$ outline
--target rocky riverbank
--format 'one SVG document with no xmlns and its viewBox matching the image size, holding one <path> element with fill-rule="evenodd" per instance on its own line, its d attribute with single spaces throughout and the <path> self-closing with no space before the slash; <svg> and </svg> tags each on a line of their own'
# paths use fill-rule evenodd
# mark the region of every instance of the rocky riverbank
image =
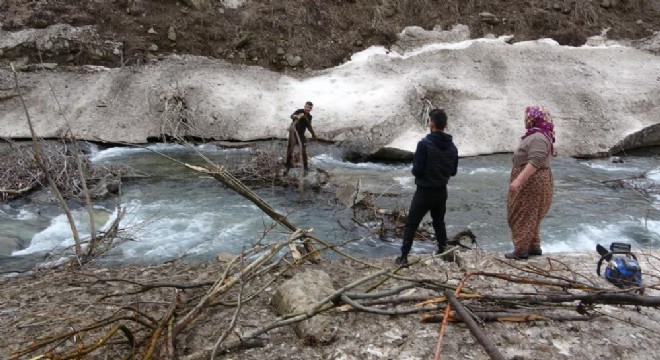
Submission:
<svg viewBox="0 0 660 360">
<path fill-rule="evenodd" d="M 407 315 L 380 315 L 359 311 L 338 301 L 332 309 L 324 312 L 327 337 L 324 341 L 296 333 L 288 326 L 276 328 L 259 337 L 259 342 L 247 342 L 244 349 L 235 349 L 221 358 L 230 359 L 256 359 L 271 358 L 294 359 L 427 359 L 433 356 L 438 339 L 438 323 L 420 323 L 422 315 L 442 314 L 444 300 L 426 301 L 443 295 L 437 286 L 456 286 L 470 272 L 484 272 L 468 278 L 463 291 L 487 297 L 573 295 L 598 293 L 587 289 L 617 290 L 595 273 L 597 253 L 550 254 L 520 262 L 506 261 L 501 254 L 470 250 L 458 254 L 458 262 L 448 262 L 425 255 L 413 255 L 414 266 L 397 271 L 401 277 L 368 281 L 349 292 L 364 292 L 376 285 L 374 293 L 397 288 L 416 278 L 418 284 L 373 303 L 368 308 L 389 311 L 417 310 Z M 109 268 L 91 266 L 81 270 L 64 269 L 39 271 L 0 279 L 0 358 L 10 358 L 13 351 L 27 347 L 36 339 L 82 329 L 86 326 L 132 309 L 133 318 L 139 312 L 159 320 L 176 295 L 175 319 L 197 302 L 227 267 L 232 256 L 221 255 L 216 263 L 193 264 L 178 262 L 142 267 L 133 266 Z M 569 301 L 561 304 L 546 302 L 534 304 L 512 299 L 508 302 L 486 301 L 468 295 L 460 300 L 484 320 L 481 329 L 507 359 L 655 359 L 660 347 L 660 312 L 653 307 Z M 238 313 L 230 303 L 238 295 L 235 291 L 221 298 L 193 325 L 177 336 L 176 353 L 180 359 L 200 359 L 208 357 L 215 343 L 235 316 L 237 326 L 225 342 L 231 342 L 278 319 L 278 315 L 271 306 L 272 298 L 278 294 L 292 292 L 291 280 L 312 272 L 325 273 L 326 282 L 306 283 L 310 294 L 339 289 L 382 268 L 393 268 L 393 259 L 345 259 L 303 265 L 289 270 L 285 264 L 272 268 L 243 291 L 245 302 Z M 485 359 L 489 358 L 463 324 L 450 322 L 443 337 L 442 359 Z M 644 273 L 644 285 L 656 285 L 660 262 L 657 250 L 638 252 Z M 90 329 L 73 343 L 67 341 L 59 344 L 57 349 L 85 348 L 110 329 L 109 325 L 96 332 Z M 125 352 L 128 345 L 117 335 L 112 349 L 118 354 Z M 87 358 L 104 359 L 109 353 L 107 349 L 103 352 L 94 352 Z M 508 312 L 495 321 L 483 313 Z M 655 299 L 659 292 L 647 287 L 645 295 Z M 127 319 L 122 322 L 133 330 L 136 324 Z M 159 286 L 149 289 L 148 284 Z"/>
</svg>

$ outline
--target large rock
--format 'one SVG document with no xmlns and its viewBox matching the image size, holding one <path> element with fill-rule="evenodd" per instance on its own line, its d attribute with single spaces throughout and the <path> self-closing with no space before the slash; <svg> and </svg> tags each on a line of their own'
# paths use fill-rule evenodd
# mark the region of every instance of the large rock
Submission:
<svg viewBox="0 0 660 360">
<path fill-rule="evenodd" d="M 480 19 L 485 23 L 491 25 L 496 25 L 500 23 L 500 19 L 493 14 L 488 12 L 481 12 L 480 14 L 479 12 Z"/>
<path fill-rule="evenodd" d="M 398 52 L 375 46 L 352 56 L 352 60 L 335 68 L 296 78 L 257 67 L 233 65 L 220 60 L 191 56 L 171 56 L 160 62 L 146 66 L 117 68 L 88 67 L 22 74 L 19 78 L 38 136 L 54 138 L 65 132 L 66 124 L 52 98 L 49 83 L 53 87 L 77 139 L 140 143 L 170 134 L 170 128 L 189 129 L 188 135 L 213 140 L 249 140 L 286 137 L 290 114 L 307 100 L 314 101 L 314 129 L 321 139 L 346 142 L 354 159 L 378 153 L 402 156 L 403 152 L 413 152 L 418 141 L 428 131 L 422 119 L 429 105 L 445 108 L 449 116 L 449 128 L 461 156 L 466 156 L 513 151 L 524 129 L 522 114 L 526 105 L 539 104 L 547 106 L 556 117 L 557 149 L 560 155 L 597 156 L 620 150 L 620 141 L 660 122 L 659 78 L 660 58 L 648 52 L 626 46 L 567 47 L 550 40 L 531 41 L 508 44 L 509 38 L 481 39 L 447 43 L 427 43 L 419 48 Z M 0 137 L 29 138 L 22 105 L 14 93 L 12 76 L 6 68 L 1 68 L 0 76 L 0 108 Z M 180 120 L 185 115 L 188 126 L 166 126 L 165 120 Z M 185 105 L 185 114 L 172 113 L 178 105 Z"/>
<path fill-rule="evenodd" d="M 28 29 L 15 32 L 8 32 L 0 30 L 0 57 L 5 57 L 11 59 L 26 55 L 34 62 L 39 62 L 41 57 L 44 61 L 60 61 L 65 62 L 72 61 L 81 56 L 99 60 L 109 63 L 119 63 L 123 49 L 123 43 L 101 39 L 94 26 L 73 27 L 66 24 L 56 24 L 43 29 Z"/>
<path fill-rule="evenodd" d="M 21 239 L 12 236 L 0 235 L 0 255 L 4 255 L 6 256 L 10 255 L 15 251 L 20 250 L 22 246 L 22 242 Z"/>
<path fill-rule="evenodd" d="M 360 191 L 360 180 L 356 183 L 351 183 L 347 182 L 341 183 L 338 187 L 336 191 L 335 196 L 336 201 L 346 206 L 346 207 L 351 208 L 362 200 L 364 196 Z"/>
<path fill-rule="evenodd" d="M 215 0 L 184 0 L 184 3 L 190 7 L 197 10 L 204 11 L 208 11 L 213 9 L 215 4 Z"/>
<path fill-rule="evenodd" d="M 450 31 L 443 31 L 441 26 L 436 26 L 433 30 L 429 31 L 417 26 L 411 26 L 404 29 L 398 36 L 398 40 L 393 49 L 397 51 L 407 51 L 425 45 L 437 43 L 457 43 L 469 40 L 470 38 L 470 31 L 468 26 L 460 24 L 452 26 Z"/>
<path fill-rule="evenodd" d="M 241 7 L 245 2 L 245 0 L 221 0 L 222 5 L 227 8 L 231 8 L 235 9 Z"/>
<path fill-rule="evenodd" d="M 653 35 L 646 38 L 634 41 L 631 42 L 632 46 L 651 53 L 656 55 L 660 55 L 660 31 L 656 31 Z"/>
<path fill-rule="evenodd" d="M 618 4 L 618 0 L 601 0 L 600 6 L 604 8 L 608 8 L 617 6 Z"/>
<path fill-rule="evenodd" d="M 46 260 L 49 254 L 45 252 L 40 252 L 26 255 L 10 256 L 0 255 L 0 274 L 11 273 L 20 273 L 30 271 L 34 269 L 40 263 Z"/>
<path fill-rule="evenodd" d="M 329 275 L 323 271 L 317 270 L 308 270 L 304 272 L 298 273 L 291 278 L 280 285 L 271 299 L 271 303 L 279 315 L 306 312 L 312 308 L 321 300 L 335 292 Z M 294 324 L 293 329 L 298 337 L 312 343 L 320 343 L 325 344 L 332 341 L 336 331 L 337 325 L 337 318 L 322 314 L 317 315 L 310 319 Z"/>
</svg>

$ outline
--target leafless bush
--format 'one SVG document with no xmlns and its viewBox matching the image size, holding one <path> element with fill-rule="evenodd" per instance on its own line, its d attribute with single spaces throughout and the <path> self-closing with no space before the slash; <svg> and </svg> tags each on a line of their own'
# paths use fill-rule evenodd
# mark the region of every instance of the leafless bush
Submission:
<svg viewBox="0 0 660 360">
<path fill-rule="evenodd" d="M 300 177 L 296 169 L 292 169 L 287 175 L 283 175 L 285 167 L 279 158 L 282 155 L 273 149 L 267 149 L 263 150 L 259 150 L 253 153 L 250 158 L 228 169 L 237 179 L 246 184 L 254 186 L 267 186 L 296 187 L 299 185 Z M 316 179 L 318 180 L 313 182 L 305 186 L 314 190 L 318 190 L 327 179 L 325 181 Z M 326 177 L 330 175 L 322 171 L 319 173 Z"/>
<path fill-rule="evenodd" d="M 243 182 L 255 184 L 255 183 L 268 184 L 280 183 L 281 179 L 281 175 L 284 169 L 283 165 L 279 160 L 278 155 L 275 151 L 267 150 L 257 150 L 248 160 L 234 166 L 230 171 L 236 178 Z"/>
<path fill-rule="evenodd" d="M 463 0 L 465 1 L 455 2 L 450 2 L 449 4 L 451 13 L 455 15 L 455 16 L 459 16 L 462 14 L 466 14 L 474 11 L 475 9 L 475 5 L 476 1 L 474 0 Z"/>
<path fill-rule="evenodd" d="M 648 0 L 621 0 L 621 3 L 623 10 L 630 12 L 639 12 L 645 10 L 647 7 Z"/>
<path fill-rule="evenodd" d="M 561 15 L 555 12 L 551 12 L 543 10 L 536 12 L 531 20 L 531 24 L 533 28 L 540 29 L 557 29 L 561 27 L 563 19 Z"/>
<path fill-rule="evenodd" d="M 202 137 L 203 132 L 199 130 L 195 123 L 195 115 L 193 110 L 188 107 L 185 95 L 185 91 L 180 88 L 178 83 L 162 90 L 161 98 L 164 102 L 164 110 L 161 119 L 161 135 L 166 142 L 168 136 L 178 139 L 185 139 L 189 137 Z"/>
<path fill-rule="evenodd" d="M 361 224 L 365 224 L 370 223 L 375 225 L 368 227 L 382 240 L 397 238 L 402 238 L 404 229 L 407 218 L 407 214 L 405 209 L 401 204 L 397 203 L 390 209 L 381 208 L 376 203 L 377 197 L 384 196 L 388 194 L 376 194 L 366 193 L 363 199 L 358 202 L 353 208 L 354 214 L 353 219 Z M 433 235 L 427 229 L 430 223 L 426 222 L 416 230 L 415 237 L 416 240 L 426 240 L 433 239 Z"/>
<path fill-rule="evenodd" d="M 382 4 L 375 7 L 372 22 L 372 28 L 377 28 L 380 24 L 384 23 L 386 19 L 394 15 L 397 11 L 397 5 L 395 0 L 382 0 Z"/>
<path fill-rule="evenodd" d="M 582 22 L 585 24 L 590 25 L 596 23 L 598 20 L 598 14 L 596 9 L 592 1 L 586 0 L 576 0 L 574 9 L 573 14 L 573 18 L 574 22 Z"/>
<path fill-rule="evenodd" d="M 47 185 L 45 175 L 35 161 L 31 148 L 23 148 L 14 143 L 14 151 L 8 151 L 0 159 L 0 168 L 5 169 L 0 175 L 0 201 L 7 201 Z M 44 163 L 55 183 L 64 196 L 70 198 L 79 198 L 82 194 L 82 188 L 76 162 L 70 145 L 65 142 L 58 143 L 41 141 L 40 146 Z M 88 187 L 92 188 L 100 182 L 109 178 L 114 178 L 127 170 L 118 167 L 112 168 L 94 166 L 87 157 L 81 158 L 83 170 L 88 183 Z"/>
<path fill-rule="evenodd" d="M 241 17 L 240 25 L 242 29 L 258 28 L 260 23 L 264 22 L 263 19 L 263 14 L 261 14 L 258 7 L 248 7 L 239 13 Z M 271 8 L 271 15 L 272 13 L 272 6 Z"/>
<path fill-rule="evenodd" d="M 398 0 L 399 9 L 404 16 L 417 16 L 421 14 L 429 13 L 433 8 L 434 6 L 438 6 L 432 1 L 428 0 Z M 468 1 L 464 1 L 464 5 L 468 5 L 473 4 L 474 0 L 470 0 Z"/>
<path fill-rule="evenodd" d="M 517 18 L 513 21 L 511 21 L 513 26 L 512 30 L 516 33 L 522 33 L 526 32 L 529 28 L 530 27 L 529 23 L 525 17 L 523 16 Z"/>
</svg>

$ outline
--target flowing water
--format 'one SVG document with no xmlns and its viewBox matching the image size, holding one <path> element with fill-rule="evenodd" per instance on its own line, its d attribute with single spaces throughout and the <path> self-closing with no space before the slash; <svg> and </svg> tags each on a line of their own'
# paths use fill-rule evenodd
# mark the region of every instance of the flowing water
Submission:
<svg viewBox="0 0 660 360">
<path fill-rule="evenodd" d="M 93 161 L 100 165 L 127 165 L 151 175 L 147 178 L 129 181 L 122 186 L 121 199 L 111 199 L 95 204 L 98 226 L 108 224 L 116 215 L 115 207 L 118 201 L 128 210 L 121 224 L 130 240 L 111 252 L 105 263 L 155 263 L 182 257 L 191 260 L 206 260 L 221 252 L 235 253 L 259 241 L 272 241 L 287 236 L 281 228 L 270 229 L 273 222 L 254 205 L 212 179 L 192 172 L 148 150 L 136 148 L 112 148 L 93 152 Z M 597 243 L 608 244 L 613 241 L 628 241 L 635 246 L 660 247 L 660 198 L 645 199 L 639 192 L 626 188 L 615 189 L 603 183 L 609 180 L 645 175 L 648 187 L 660 184 L 660 150 L 646 150 L 622 156 L 624 163 L 612 163 L 609 159 L 587 160 L 559 157 L 554 160 L 555 193 L 552 207 L 542 226 L 542 247 L 545 252 L 593 250 Z M 511 250 L 510 234 L 506 221 L 506 199 L 511 159 L 510 153 L 460 159 L 458 175 L 450 181 L 446 221 L 449 236 L 468 227 L 474 232 L 481 248 L 500 251 Z M 256 191 L 278 211 L 289 214 L 291 221 L 305 229 L 313 228 L 314 234 L 333 243 L 349 242 L 347 246 L 352 253 L 366 257 L 389 256 L 399 253 L 400 239 L 380 239 L 351 220 L 351 212 L 328 196 L 308 191 L 300 200 L 296 189 L 262 188 Z M 17 201 L 0 206 L 0 234 L 17 237 L 25 241 L 25 248 L 12 254 L 15 259 L 73 245 L 68 223 L 56 206 L 34 201 Z M 313 144 L 310 149 L 312 167 L 321 167 L 331 172 L 335 182 L 360 182 L 361 188 L 402 194 L 399 198 L 387 200 L 390 207 L 398 203 L 407 209 L 414 190 L 411 164 L 349 163 L 340 160 L 335 148 Z M 220 149 L 210 144 L 196 148 L 217 163 L 228 164 L 240 161 L 251 154 L 249 149 Z M 190 163 L 202 163 L 192 150 L 176 145 L 153 145 L 153 149 Z M 73 211 L 81 233 L 89 232 L 84 208 Z M 431 252 L 435 245 L 430 242 L 416 242 L 412 252 Z"/>
</svg>

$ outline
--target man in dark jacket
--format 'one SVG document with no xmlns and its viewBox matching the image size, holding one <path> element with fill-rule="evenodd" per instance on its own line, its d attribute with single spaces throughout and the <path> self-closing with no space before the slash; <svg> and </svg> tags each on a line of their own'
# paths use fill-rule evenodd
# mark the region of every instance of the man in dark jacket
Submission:
<svg viewBox="0 0 660 360">
<path fill-rule="evenodd" d="M 415 177 L 417 188 L 412 200 L 404 230 L 402 250 L 402 255 L 395 260 L 397 264 L 405 265 L 408 261 L 407 256 L 411 249 L 415 232 L 426 213 L 430 211 L 438 247 L 437 254 L 445 251 L 447 237 L 444 219 L 446 210 L 447 190 L 447 184 L 450 177 L 456 175 L 458 164 L 458 152 L 452 140 L 452 136 L 444 132 L 447 124 L 447 116 L 443 109 L 433 109 L 429 114 L 429 126 L 431 133 L 421 140 L 418 144 L 414 155 L 412 172 Z"/>
<path fill-rule="evenodd" d="M 309 170 L 307 154 L 306 149 L 307 143 L 305 135 L 306 129 L 312 134 L 312 138 L 316 140 L 316 135 L 312 127 L 312 117 L 311 113 L 313 106 L 312 102 L 307 101 L 303 109 L 298 109 L 291 115 L 292 123 L 289 130 L 289 135 L 287 147 L 286 166 L 285 175 L 289 171 L 292 166 L 292 161 L 294 149 L 300 138 L 300 148 L 304 169 L 304 174 L 307 175 Z"/>
</svg>

